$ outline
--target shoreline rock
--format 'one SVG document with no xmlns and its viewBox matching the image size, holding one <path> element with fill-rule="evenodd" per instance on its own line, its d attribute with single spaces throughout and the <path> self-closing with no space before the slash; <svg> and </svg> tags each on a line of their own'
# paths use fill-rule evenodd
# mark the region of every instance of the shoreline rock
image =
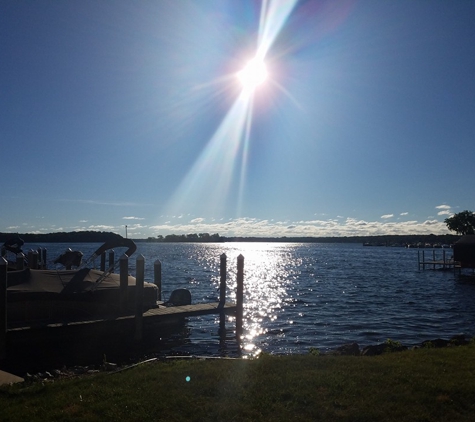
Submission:
<svg viewBox="0 0 475 422">
<path fill-rule="evenodd" d="M 399 342 L 388 339 L 386 342 L 374 345 L 365 346 L 362 350 L 356 342 L 344 344 L 329 352 L 326 354 L 340 356 L 376 356 L 385 353 L 399 352 L 402 351 L 409 350 L 409 347 L 403 345 Z M 432 348 L 455 347 L 468 345 L 470 342 L 464 334 L 460 334 L 453 336 L 448 340 L 440 338 L 424 341 L 421 343 L 410 348 L 412 350 L 423 348 Z"/>
</svg>

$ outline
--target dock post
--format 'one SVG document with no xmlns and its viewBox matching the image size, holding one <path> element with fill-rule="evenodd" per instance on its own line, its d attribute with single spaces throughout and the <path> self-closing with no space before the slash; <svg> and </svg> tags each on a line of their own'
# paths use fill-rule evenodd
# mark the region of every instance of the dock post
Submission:
<svg viewBox="0 0 475 422">
<path fill-rule="evenodd" d="M 23 270 L 24 268 L 24 263 L 25 255 L 21 252 L 16 255 L 16 270 Z"/>
<path fill-rule="evenodd" d="M 220 292 L 219 307 L 222 308 L 224 307 L 226 299 L 226 283 L 227 261 L 227 257 L 224 252 L 220 257 L 220 285 L 219 290 Z M 221 337 L 225 337 L 225 325 L 226 317 L 224 312 L 220 312 L 220 318 L 219 333 Z"/>
<path fill-rule="evenodd" d="M 112 248 L 109 252 L 109 270 L 110 272 L 114 272 L 114 265 L 115 253 L 113 249 Z"/>
<path fill-rule="evenodd" d="M 239 340 L 242 336 L 243 330 L 243 293 L 244 271 L 244 257 L 241 253 L 237 259 L 237 282 L 236 305 L 236 333 Z"/>
<path fill-rule="evenodd" d="M 219 289 L 220 291 L 220 297 L 219 302 L 222 307 L 225 304 L 226 296 L 226 281 L 227 261 L 227 257 L 225 253 L 223 253 L 220 257 L 220 285 Z"/>
<path fill-rule="evenodd" d="M 162 301 L 162 279 L 161 264 L 160 260 L 157 259 L 154 263 L 154 282 L 155 284 L 158 288 L 158 301 Z"/>
<path fill-rule="evenodd" d="M 30 269 L 38 269 L 38 255 L 37 251 L 32 250 L 28 252 L 28 265 Z"/>
<path fill-rule="evenodd" d="M 422 262 L 423 270 L 425 270 L 425 252 L 423 249 L 422 254 Z"/>
<path fill-rule="evenodd" d="M 435 255 L 435 249 L 433 249 L 433 270 L 437 269 L 436 268 L 436 267 L 435 260 L 436 262 Z"/>
<path fill-rule="evenodd" d="M 8 263 L 6 259 L 0 256 L 0 360 L 6 358 L 6 343 L 7 321 L 7 265 Z"/>
<path fill-rule="evenodd" d="M 42 251 L 41 247 L 38 247 L 37 251 L 38 257 L 38 269 L 43 269 L 42 255 Z"/>
<path fill-rule="evenodd" d="M 42 269 L 46 270 L 47 268 L 47 250 L 48 249 L 44 248 L 42 250 Z"/>
<path fill-rule="evenodd" d="M 32 255 L 32 264 L 35 270 L 39 268 L 38 257 L 39 259 L 37 250 L 33 250 Z M 32 268 L 31 266 L 30 268 Z"/>
<path fill-rule="evenodd" d="M 135 298 L 135 303 L 136 307 L 135 312 L 135 341 L 139 342 L 142 341 L 143 333 L 143 301 L 144 279 L 144 275 L 145 259 L 143 255 L 139 255 L 136 260 L 136 275 Z"/>
<path fill-rule="evenodd" d="M 100 271 L 105 272 L 106 268 L 105 269 L 106 263 L 106 254 L 104 251 L 101 255 L 100 266 Z"/>
<path fill-rule="evenodd" d="M 124 253 L 120 259 L 120 308 L 121 312 L 126 311 L 127 305 L 128 283 L 128 256 Z"/>
</svg>

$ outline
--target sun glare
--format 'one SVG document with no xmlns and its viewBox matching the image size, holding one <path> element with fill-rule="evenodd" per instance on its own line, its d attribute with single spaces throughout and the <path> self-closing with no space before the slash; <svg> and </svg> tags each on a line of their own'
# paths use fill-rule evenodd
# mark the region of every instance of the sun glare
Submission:
<svg viewBox="0 0 475 422">
<path fill-rule="evenodd" d="M 236 214 L 240 215 L 247 179 L 247 171 L 253 112 L 254 108 L 254 93 L 264 82 L 272 82 L 271 88 L 277 87 L 289 96 L 288 92 L 275 81 L 264 61 L 269 55 L 269 51 L 298 1 L 299 0 L 262 0 L 257 40 L 252 58 L 241 71 L 233 67 L 232 73 L 228 73 L 218 80 L 225 89 L 230 88 L 235 97 L 235 101 L 221 121 L 204 149 L 184 178 L 167 205 L 167 214 L 180 214 L 191 204 L 198 203 L 202 204 L 203 193 L 210 199 L 203 207 L 214 214 L 223 213 L 230 202 L 236 201 Z M 236 179 L 238 190 L 237 195 L 232 187 Z M 240 90 L 234 87 L 241 84 Z M 234 56 L 232 63 L 236 64 Z M 226 83 L 232 81 L 231 86 Z M 263 105 L 259 101 L 257 105 Z"/>
<path fill-rule="evenodd" d="M 245 90 L 252 91 L 266 80 L 268 75 L 267 69 L 265 63 L 261 60 L 255 58 L 248 62 L 248 63 L 237 75 L 242 85 Z"/>
</svg>

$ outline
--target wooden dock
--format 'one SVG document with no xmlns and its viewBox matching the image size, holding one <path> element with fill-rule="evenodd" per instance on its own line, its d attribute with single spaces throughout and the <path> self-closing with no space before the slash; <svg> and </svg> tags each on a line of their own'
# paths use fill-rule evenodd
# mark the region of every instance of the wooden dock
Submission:
<svg viewBox="0 0 475 422">
<path fill-rule="evenodd" d="M 227 348 L 232 340 L 231 348 L 239 346 L 239 335 L 229 337 L 229 332 L 224 325 L 228 316 L 236 317 L 237 307 L 233 302 L 222 305 L 218 302 L 168 307 L 160 306 L 143 312 L 143 320 L 139 329 L 137 317 L 133 314 L 113 316 L 103 319 L 92 319 L 86 320 L 47 322 L 8 328 L 6 333 L 5 358 L 1 368 L 17 374 L 40 371 L 46 368 L 81 365 L 88 365 L 92 362 L 96 363 L 106 356 L 114 361 L 124 359 L 135 354 L 142 355 L 159 352 L 167 344 L 166 339 L 171 337 L 180 344 L 187 342 L 186 327 L 189 318 L 207 315 L 219 315 L 220 323 L 216 333 L 220 347 Z"/>
<path fill-rule="evenodd" d="M 203 303 L 180 306 L 161 306 L 147 310 L 143 313 L 141 323 L 134 314 L 120 315 L 111 315 L 102 319 L 88 319 L 64 321 L 44 321 L 8 328 L 6 332 L 6 355 L 13 356 L 26 350 L 36 350 L 35 355 L 40 350 L 45 349 L 49 350 L 58 348 L 71 355 L 71 350 L 80 350 L 93 344 L 101 347 L 105 350 L 110 350 L 109 344 L 114 344 L 114 347 L 131 346 L 138 346 L 142 343 L 153 343 L 178 331 L 185 326 L 188 318 L 206 315 L 219 315 L 220 321 L 220 329 L 225 327 L 226 316 L 236 316 L 237 306 L 233 303 L 220 304 L 218 301 L 213 303 Z"/>
<path fill-rule="evenodd" d="M 244 258 L 241 254 L 238 258 L 236 303 L 226 303 L 226 255 L 222 254 L 220 258 L 220 302 L 190 304 L 175 306 L 167 306 L 162 302 L 157 302 L 158 306 L 144 310 L 142 301 L 143 295 L 136 293 L 136 308 L 127 312 L 123 310 L 118 313 L 78 320 L 46 320 L 26 322 L 18 325 L 9 324 L 6 312 L 7 269 L 4 261 L 0 268 L 1 284 L 0 293 L 0 308 L 4 309 L 0 315 L 0 359 L 15 355 L 18 351 L 33 350 L 39 351 L 44 347 L 50 348 L 58 346 L 62 348 L 77 349 L 86 348 L 94 342 L 104 343 L 108 340 L 115 343 L 119 342 L 126 345 L 139 344 L 143 341 L 153 337 L 160 338 L 164 331 L 174 325 L 183 325 L 188 318 L 206 315 L 219 315 L 220 320 L 219 329 L 220 334 L 225 332 L 226 316 L 234 316 L 236 323 L 236 338 L 239 342 L 242 331 L 243 305 L 243 268 Z M 136 288 L 143 287 L 144 267 L 144 259 L 141 255 L 137 260 Z M 155 280 L 159 280 L 161 291 L 161 274 L 155 274 Z M 153 268 L 161 268 L 156 262 Z"/>
<path fill-rule="evenodd" d="M 211 303 L 203 303 L 169 307 L 162 305 L 156 308 L 149 309 L 143 313 L 143 325 L 157 325 L 181 318 L 185 318 L 215 314 L 219 315 L 222 314 L 236 316 L 237 304 L 231 303 L 220 304 L 219 302 L 213 302 Z M 88 319 L 53 322 L 47 321 L 42 323 L 28 324 L 16 327 L 8 328 L 6 333 L 21 332 L 42 329 L 48 329 L 53 330 L 57 328 L 74 327 L 84 327 L 89 329 L 94 325 L 107 324 L 113 322 L 119 324 L 129 321 L 135 321 L 135 315 L 130 314 L 126 315 L 114 315 L 101 319 Z"/>
<path fill-rule="evenodd" d="M 422 254 L 418 249 L 418 261 L 419 269 L 425 270 L 426 268 L 436 270 L 455 270 L 460 269 L 460 263 L 454 260 L 452 256 L 448 257 L 444 248 L 441 254 L 434 249 L 431 254 L 427 254 L 430 257 L 426 257 L 425 250 L 422 250 Z"/>
</svg>

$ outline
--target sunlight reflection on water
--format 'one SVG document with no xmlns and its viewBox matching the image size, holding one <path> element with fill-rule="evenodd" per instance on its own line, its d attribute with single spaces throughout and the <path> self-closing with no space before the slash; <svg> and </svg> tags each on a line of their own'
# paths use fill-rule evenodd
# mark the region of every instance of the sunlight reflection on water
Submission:
<svg viewBox="0 0 475 422">
<path fill-rule="evenodd" d="M 292 278 L 297 262 L 292 260 L 281 245 L 269 244 L 240 244 L 235 246 L 233 250 L 228 250 L 227 254 L 234 257 L 238 251 L 245 257 L 245 291 L 244 312 L 245 344 L 244 349 L 253 355 L 259 354 L 261 350 L 254 342 L 257 337 L 267 333 L 268 322 L 277 320 L 276 310 L 281 308 L 281 305 L 287 296 L 287 285 Z M 236 286 L 234 281 L 230 286 L 233 292 Z"/>
</svg>

